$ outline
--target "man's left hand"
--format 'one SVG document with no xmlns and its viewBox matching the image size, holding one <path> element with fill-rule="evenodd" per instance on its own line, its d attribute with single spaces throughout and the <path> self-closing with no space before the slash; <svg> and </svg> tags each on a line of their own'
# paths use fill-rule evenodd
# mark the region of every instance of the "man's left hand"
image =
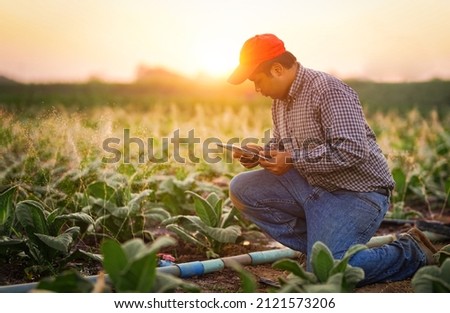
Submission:
<svg viewBox="0 0 450 313">
<path fill-rule="evenodd" d="M 271 172 L 276 175 L 282 175 L 289 171 L 293 166 L 292 156 L 290 152 L 286 151 L 274 150 L 262 151 L 261 150 L 260 154 L 270 158 L 270 160 L 259 159 L 260 166 Z"/>
</svg>

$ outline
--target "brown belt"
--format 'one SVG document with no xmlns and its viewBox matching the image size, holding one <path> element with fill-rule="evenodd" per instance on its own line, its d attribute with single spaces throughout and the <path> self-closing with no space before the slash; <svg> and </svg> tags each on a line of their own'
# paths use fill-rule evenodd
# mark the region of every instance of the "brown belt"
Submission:
<svg viewBox="0 0 450 313">
<path fill-rule="evenodd" d="M 391 193 L 391 190 L 387 188 L 383 187 L 379 188 L 373 191 L 376 192 L 385 196 L 390 197 Z"/>
</svg>

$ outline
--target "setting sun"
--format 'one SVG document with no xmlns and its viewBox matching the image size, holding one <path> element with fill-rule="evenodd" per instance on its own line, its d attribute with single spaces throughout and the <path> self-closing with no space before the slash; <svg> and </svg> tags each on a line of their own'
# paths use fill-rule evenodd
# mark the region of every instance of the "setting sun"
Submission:
<svg viewBox="0 0 450 313">
<path fill-rule="evenodd" d="M 230 59 L 229 56 L 232 55 L 227 52 L 221 51 L 215 51 L 211 53 L 203 55 L 199 61 L 198 60 L 200 70 L 207 75 L 216 78 L 223 78 L 229 76 L 235 66 L 237 66 L 237 61 L 235 65 Z M 228 53 L 228 58 L 226 57 Z"/>
<path fill-rule="evenodd" d="M 230 38 L 216 37 L 206 35 L 202 37 L 200 36 L 198 40 L 192 43 L 192 52 L 194 56 L 192 60 L 188 61 L 197 68 L 199 73 L 216 78 L 224 78 L 231 74 L 231 73 L 238 64 L 240 42 L 237 41 Z"/>
</svg>

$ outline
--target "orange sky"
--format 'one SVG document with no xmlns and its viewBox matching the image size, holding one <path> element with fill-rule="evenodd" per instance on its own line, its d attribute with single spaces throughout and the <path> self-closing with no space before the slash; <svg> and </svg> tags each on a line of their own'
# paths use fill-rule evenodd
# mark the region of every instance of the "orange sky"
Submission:
<svg viewBox="0 0 450 313">
<path fill-rule="evenodd" d="M 450 79 L 450 0 L 380 0 L 376 1 L 346 0 L 300 0 L 256 1 L 229 0 L 225 1 L 199 0 L 135 0 L 131 1 L 113 0 L 68 1 L 58 0 L 0 0 L 0 74 L 26 82 L 83 80 L 93 75 L 109 80 L 133 80 L 138 63 L 164 67 L 191 77 L 204 74 L 225 78 L 237 64 L 239 51 L 244 41 L 255 34 L 272 32 L 284 40 L 286 48 L 295 54 L 301 63 L 308 67 L 330 72 L 342 78 L 354 77 L 388 81 L 409 81 L 436 78 Z"/>
</svg>

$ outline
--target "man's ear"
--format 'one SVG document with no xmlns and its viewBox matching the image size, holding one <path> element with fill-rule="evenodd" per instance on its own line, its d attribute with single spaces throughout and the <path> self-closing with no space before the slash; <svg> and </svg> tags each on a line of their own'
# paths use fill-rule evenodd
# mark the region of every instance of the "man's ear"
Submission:
<svg viewBox="0 0 450 313">
<path fill-rule="evenodd" d="M 272 75 L 272 76 L 277 77 L 281 76 L 284 72 L 284 67 L 279 63 L 274 63 L 271 68 L 270 71 Z"/>
</svg>

